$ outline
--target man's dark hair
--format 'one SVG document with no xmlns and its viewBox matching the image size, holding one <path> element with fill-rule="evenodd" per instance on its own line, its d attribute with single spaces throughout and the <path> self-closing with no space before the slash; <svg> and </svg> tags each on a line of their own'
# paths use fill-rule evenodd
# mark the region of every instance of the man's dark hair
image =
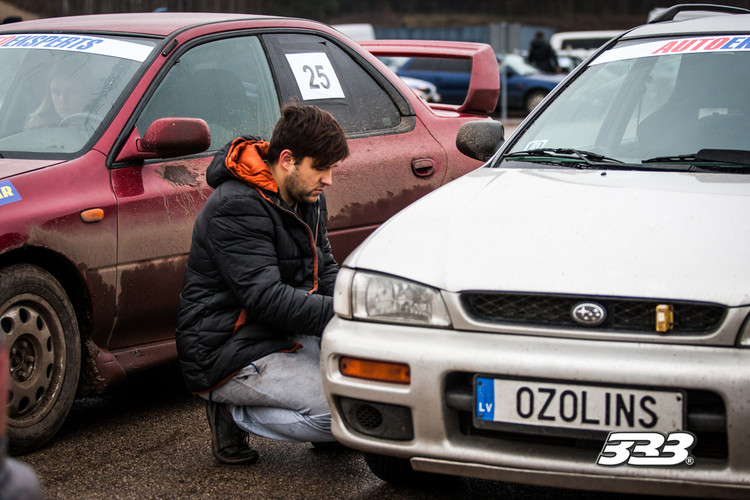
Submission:
<svg viewBox="0 0 750 500">
<path fill-rule="evenodd" d="M 344 131 L 332 115 L 328 112 L 317 107 L 294 102 L 281 107 L 281 117 L 276 124 L 271 137 L 268 154 L 269 162 L 273 164 L 277 162 L 282 151 L 287 148 L 291 151 L 295 161 L 299 161 L 306 157 L 312 158 L 314 168 L 323 169 L 349 156 L 349 150 Z"/>
</svg>

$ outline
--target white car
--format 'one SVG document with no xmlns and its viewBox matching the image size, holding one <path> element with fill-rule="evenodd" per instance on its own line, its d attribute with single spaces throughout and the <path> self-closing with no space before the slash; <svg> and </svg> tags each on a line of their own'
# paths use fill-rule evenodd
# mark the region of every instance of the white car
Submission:
<svg viewBox="0 0 750 500">
<path fill-rule="evenodd" d="M 750 151 L 750 98 L 750 12 L 681 21 L 671 21 L 671 15 L 625 33 L 608 50 L 601 50 L 552 92 L 504 144 L 491 143 L 489 124 L 466 124 L 456 144 L 482 158 L 500 146 L 487 164 L 421 199 L 390 219 L 351 254 L 340 271 L 334 298 L 336 315 L 325 330 L 322 345 L 324 384 L 334 416 L 333 433 L 342 444 L 361 450 L 374 474 L 397 485 L 454 475 L 569 488 L 632 493 L 750 498 Z"/>
<path fill-rule="evenodd" d="M 439 103 L 441 99 L 440 95 L 437 91 L 437 87 L 433 84 L 424 80 L 403 76 L 401 78 L 416 94 L 419 97 L 426 102 L 431 103 Z"/>
</svg>

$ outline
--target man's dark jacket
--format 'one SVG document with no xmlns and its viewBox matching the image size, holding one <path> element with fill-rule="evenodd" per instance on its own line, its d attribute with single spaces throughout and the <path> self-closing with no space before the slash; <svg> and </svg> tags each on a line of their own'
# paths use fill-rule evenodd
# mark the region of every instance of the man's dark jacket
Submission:
<svg viewBox="0 0 750 500">
<path fill-rule="evenodd" d="M 295 211 L 280 198 L 275 181 L 263 160 L 269 144 L 247 135 L 235 140 L 216 155 L 207 170 L 207 183 L 215 189 L 196 219 L 179 307 L 176 343 L 183 375 L 189 389 L 196 393 L 216 387 L 253 361 L 270 353 L 296 348 L 295 335 L 319 335 L 333 314 L 332 293 L 338 267 L 332 255 L 326 228 L 327 213 L 323 195 L 313 204 L 300 203 Z"/>
</svg>

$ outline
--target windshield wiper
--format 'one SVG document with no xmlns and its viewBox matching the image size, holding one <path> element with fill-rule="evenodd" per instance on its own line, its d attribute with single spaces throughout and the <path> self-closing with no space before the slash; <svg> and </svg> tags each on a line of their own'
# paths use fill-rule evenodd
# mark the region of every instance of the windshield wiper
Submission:
<svg viewBox="0 0 750 500">
<path fill-rule="evenodd" d="M 634 167 L 617 159 L 584 150 L 568 148 L 542 148 L 523 151 L 518 151 L 504 155 L 502 159 L 518 159 L 530 161 L 537 161 L 562 165 L 570 164 L 571 161 L 575 163 L 577 167 L 590 168 L 621 168 L 626 169 Z"/>
<path fill-rule="evenodd" d="M 699 168 L 707 170 L 748 170 L 745 168 L 736 168 L 739 167 L 750 167 L 750 151 L 746 150 L 714 149 L 701 149 L 697 153 L 684 155 L 662 156 L 643 160 L 642 164 L 651 163 L 702 163 L 695 166 Z M 712 165 L 705 165 L 704 162 L 715 163 Z"/>
</svg>

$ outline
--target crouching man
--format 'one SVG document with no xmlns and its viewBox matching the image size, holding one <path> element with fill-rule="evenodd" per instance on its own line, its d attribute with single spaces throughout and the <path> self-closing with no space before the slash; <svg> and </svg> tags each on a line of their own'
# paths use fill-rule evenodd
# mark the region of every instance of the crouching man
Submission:
<svg viewBox="0 0 750 500">
<path fill-rule="evenodd" d="M 332 170 L 350 154 L 344 132 L 332 115 L 316 107 L 293 104 L 284 106 L 269 143 L 249 136 L 236 139 L 215 156 L 207 171 L 207 183 L 215 188 L 196 219 L 179 308 L 176 341 L 183 376 L 189 389 L 205 399 L 214 456 L 223 463 L 246 464 L 255 462 L 259 455 L 247 444 L 247 433 L 285 441 L 332 442 L 330 411 L 323 390 L 320 369 L 320 334 L 333 315 L 332 294 L 338 267 L 332 255 L 326 228 L 327 213 L 323 190 L 332 183 Z"/>
</svg>

